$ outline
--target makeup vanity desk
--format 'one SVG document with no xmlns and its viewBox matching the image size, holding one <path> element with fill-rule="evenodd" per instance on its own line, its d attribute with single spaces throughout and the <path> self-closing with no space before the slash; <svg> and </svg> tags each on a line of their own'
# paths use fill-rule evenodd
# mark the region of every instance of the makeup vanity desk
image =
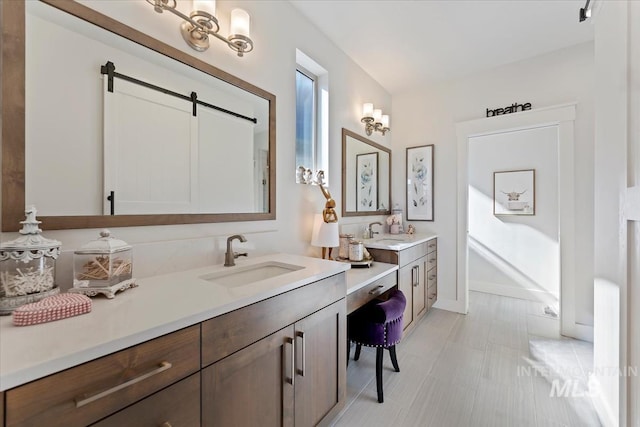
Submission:
<svg viewBox="0 0 640 427">
<path fill-rule="evenodd" d="M 397 272 L 400 267 L 396 264 L 392 264 L 374 261 L 370 267 L 357 268 L 353 267 L 346 272 L 347 302 L 347 314 L 349 314 L 365 304 L 397 286 Z"/>
</svg>

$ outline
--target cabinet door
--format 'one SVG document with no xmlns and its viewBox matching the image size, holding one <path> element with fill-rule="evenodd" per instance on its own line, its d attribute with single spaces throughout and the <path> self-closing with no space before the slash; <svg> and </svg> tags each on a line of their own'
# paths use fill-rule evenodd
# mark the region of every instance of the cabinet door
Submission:
<svg viewBox="0 0 640 427">
<path fill-rule="evenodd" d="M 296 345 L 295 416 L 295 427 L 316 426 L 324 420 L 330 420 L 342 409 L 346 396 L 346 303 L 343 299 L 295 323 Z"/>
<path fill-rule="evenodd" d="M 427 257 L 422 257 L 414 262 L 412 265 L 412 294 L 413 312 L 414 320 L 418 318 L 424 314 L 426 309 L 426 287 Z"/>
<path fill-rule="evenodd" d="M 406 300 L 406 306 L 403 315 L 403 329 L 405 330 L 413 323 L 413 286 L 414 280 L 412 275 L 415 275 L 414 264 L 411 263 L 399 269 L 398 274 L 398 286 L 405 296 Z"/>
<path fill-rule="evenodd" d="M 289 326 L 217 362 L 202 370 L 202 426 L 292 426 L 294 411 L 294 390 L 295 372 L 294 331 L 293 326 Z"/>
</svg>

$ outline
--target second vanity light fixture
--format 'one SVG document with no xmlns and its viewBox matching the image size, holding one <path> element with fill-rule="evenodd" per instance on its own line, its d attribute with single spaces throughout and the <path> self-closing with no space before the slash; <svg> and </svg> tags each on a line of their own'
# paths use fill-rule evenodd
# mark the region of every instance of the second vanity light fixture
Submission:
<svg viewBox="0 0 640 427">
<path fill-rule="evenodd" d="M 244 9 L 235 9 L 231 11 L 230 34 L 227 38 L 218 34 L 220 28 L 215 13 L 215 0 L 193 0 L 194 9 L 188 16 L 177 10 L 177 0 L 145 0 L 153 5 L 156 12 L 168 11 L 184 20 L 180 27 L 183 38 L 191 48 L 201 52 L 209 48 L 210 35 L 224 42 L 241 57 L 245 54 L 253 50 L 253 42 L 250 37 L 250 16 Z"/>
<path fill-rule="evenodd" d="M 372 135 L 373 131 L 381 132 L 384 137 L 387 131 L 390 131 L 389 124 L 389 115 L 383 115 L 381 109 L 374 109 L 373 103 L 363 103 L 363 114 L 361 122 L 365 124 L 365 131 L 368 136 Z"/>
</svg>

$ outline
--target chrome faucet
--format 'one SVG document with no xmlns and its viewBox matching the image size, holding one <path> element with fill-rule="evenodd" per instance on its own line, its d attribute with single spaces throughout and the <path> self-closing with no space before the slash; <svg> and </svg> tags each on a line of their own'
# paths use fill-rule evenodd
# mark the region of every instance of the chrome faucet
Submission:
<svg viewBox="0 0 640 427">
<path fill-rule="evenodd" d="M 382 226 L 383 224 L 380 222 L 376 221 L 369 224 L 366 228 L 364 234 L 364 238 L 373 238 L 374 234 L 379 234 L 379 232 L 374 232 L 372 228 L 373 225 L 378 225 Z"/>
<path fill-rule="evenodd" d="M 243 235 L 237 234 L 238 235 L 233 235 L 227 238 L 227 247 L 225 255 L 225 261 L 224 266 L 226 267 L 235 265 L 235 259 L 241 256 L 249 256 L 246 252 L 242 253 L 234 252 L 232 248 L 232 241 L 237 239 L 241 242 L 246 242 L 247 240 Z"/>
</svg>

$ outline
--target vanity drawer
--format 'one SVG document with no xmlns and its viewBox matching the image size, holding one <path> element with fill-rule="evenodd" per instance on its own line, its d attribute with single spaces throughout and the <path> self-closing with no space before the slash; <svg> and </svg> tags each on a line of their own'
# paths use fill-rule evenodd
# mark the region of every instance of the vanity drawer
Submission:
<svg viewBox="0 0 640 427">
<path fill-rule="evenodd" d="M 398 263 L 399 267 L 402 267 L 424 256 L 427 252 L 428 242 L 424 242 L 403 250 L 399 252 Z"/>
<path fill-rule="evenodd" d="M 427 242 L 427 253 L 430 253 L 436 250 L 437 248 L 437 239 L 432 239 Z"/>
<path fill-rule="evenodd" d="M 87 425 L 97 421 L 199 370 L 199 360 L 200 326 L 196 325 L 132 347 L 7 391 L 6 396 L 6 426 L 64 426 Z"/>
<path fill-rule="evenodd" d="M 424 256 L 427 252 L 427 247 L 429 242 L 424 242 L 399 251 L 395 251 L 383 249 L 367 248 L 367 249 L 376 261 L 399 265 L 400 268 Z"/>
<path fill-rule="evenodd" d="M 437 268 L 436 268 L 429 270 L 427 273 L 427 288 L 429 288 L 433 286 L 437 286 Z"/>
<path fill-rule="evenodd" d="M 94 427 L 114 427 L 167 426 L 196 427 L 200 425 L 200 374 L 194 374 L 189 377 L 123 410 L 95 424 Z"/>
<path fill-rule="evenodd" d="M 433 251 L 427 255 L 427 271 L 431 270 L 437 266 L 437 251 Z"/>
<path fill-rule="evenodd" d="M 347 314 L 349 314 L 365 304 L 369 301 L 374 299 L 388 290 L 397 285 L 397 272 L 395 271 L 379 279 L 348 295 L 347 296 Z"/>
<path fill-rule="evenodd" d="M 202 367 L 207 366 L 319 310 L 345 297 L 346 293 L 346 285 L 345 272 L 327 278 L 278 295 L 209 320 L 202 323 Z"/>
<path fill-rule="evenodd" d="M 428 287 L 427 300 L 427 310 L 430 310 L 433 305 L 437 300 L 437 283 L 433 286 L 429 288 Z"/>
</svg>

